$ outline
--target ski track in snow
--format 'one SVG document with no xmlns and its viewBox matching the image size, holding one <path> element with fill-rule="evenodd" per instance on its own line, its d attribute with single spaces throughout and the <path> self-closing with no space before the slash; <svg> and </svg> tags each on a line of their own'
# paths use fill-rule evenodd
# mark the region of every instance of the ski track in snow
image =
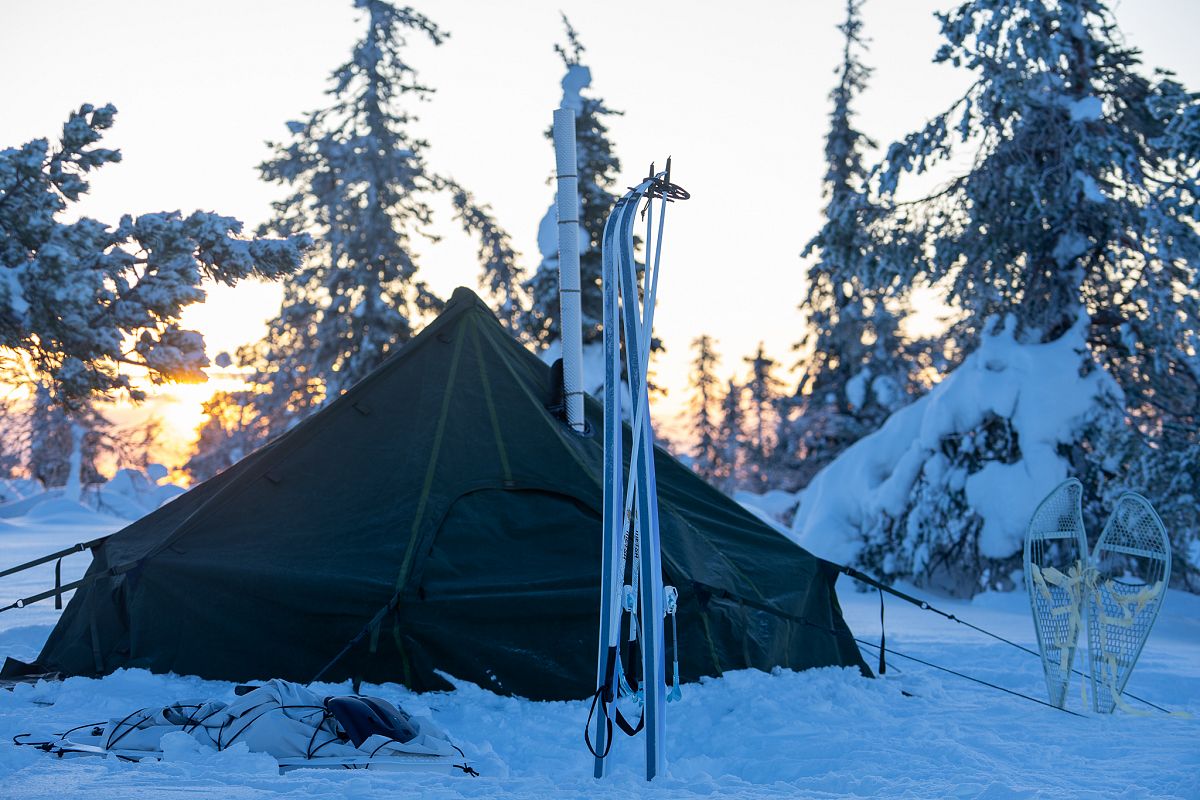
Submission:
<svg viewBox="0 0 1200 800">
<path fill-rule="evenodd" d="M 853 670 L 738 672 L 684 687 L 682 702 L 668 705 L 668 774 L 648 786 L 642 778 L 642 740 L 617 735 L 607 779 L 595 782 L 582 737 L 587 702 L 549 703 L 502 697 L 468 684 L 447 693 L 413 694 L 399 685 L 367 686 L 362 691 L 391 699 L 414 713 L 429 713 L 461 745 L 482 777 L 310 770 L 278 775 L 271 757 L 242 751 L 174 754 L 174 761 L 136 764 L 86 757 L 60 759 L 9 743 L 16 733 L 44 734 L 124 715 L 137 708 L 193 698 L 232 697 L 233 684 L 128 670 L 97 680 L 79 678 L 0 692 L 0 797 L 4 800 L 166 798 L 353 798 L 573 798 L 690 797 L 752 798 L 901 797 L 1200 798 L 1200 597 L 1172 591 L 1127 688 L 1134 693 L 1194 718 L 1124 715 L 1075 717 L 891 656 L 886 678 L 866 681 Z M 888 646 L 1042 699 L 1045 691 L 1039 660 L 968 629 L 895 600 L 887 600 Z M 935 605 L 1025 645 L 1035 647 L 1026 596 L 987 594 L 967 603 L 929 597 Z M 115 525 L 29 527 L 18 521 L 0 534 L 0 566 L 12 565 L 110 531 Z M 47 601 L 0 615 L 0 655 L 34 658 L 59 612 Z M 845 577 L 838 584 L 847 620 L 859 639 L 879 640 L 878 595 L 858 593 Z M 0 606 L 53 585 L 53 564 L 0 581 Z M 89 557 L 75 554 L 63 563 L 64 583 L 81 575 Z M 1067 701 L 1073 710 L 1081 709 L 1078 677 Z M 317 690 L 349 694 L 348 683 Z M 878 664 L 873 650 L 866 650 L 868 663 Z"/>
</svg>

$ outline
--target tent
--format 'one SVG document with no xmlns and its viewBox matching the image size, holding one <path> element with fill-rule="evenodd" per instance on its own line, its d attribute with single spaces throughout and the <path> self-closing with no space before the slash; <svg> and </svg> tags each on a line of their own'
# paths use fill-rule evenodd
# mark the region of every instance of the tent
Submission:
<svg viewBox="0 0 1200 800">
<path fill-rule="evenodd" d="M 418 691 L 448 688 L 442 673 L 531 699 L 583 698 L 593 692 L 598 632 L 602 447 L 600 437 L 574 434 L 547 407 L 553 396 L 552 370 L 514 340 L 473 292 L 460 287 L 439 317 L 377 370 L 314 416 L 232 467 L 106 539 L 31 670 L 98 676 L 126 666 L 238 681 L 274 678 L 309 681 L 333 660 L 323 679 L 401 682 Z M 740 668 L 854 666 L 869 674 L 840 610 L 833 586 L 837 572 L 744 510 L 662 450 L 656 451 L 665 581 L 679 589 L 679 658 L 684 681 Z M 599 431 L 603 409 L 589 399 L 586 417 Z"/>
</svg>

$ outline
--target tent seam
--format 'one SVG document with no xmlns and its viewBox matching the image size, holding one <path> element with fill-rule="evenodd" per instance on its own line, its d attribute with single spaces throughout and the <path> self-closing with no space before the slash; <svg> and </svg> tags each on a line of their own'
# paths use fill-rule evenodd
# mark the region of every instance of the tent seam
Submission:
<svg viewBox="0 0 1200 800">
<path fill-rule="evenodd" d="M 505 447 L 492 394 L 490 381 L 487 374 L 486 366 L 482 357 L 482 346 L 479 339 L 478 328 L 472 325 L 471 334 L 477 358 L 481 384 L 485 401 L 488 411 L 501 465 L 501 470 L 506 481 L 513 481 L 512 474 Z"/>
<path fill-rule="evenodd" d="M 455 341 L 441 407 L 428 466 L 412 527 L 408 546 L 395 585 L 395 590 L 399 592 L 405 582 L 415 549 L 418 536 L 432 486 L 445 429 L 445 424 L 449 414 L 450 399 L 453 393 L 463 341 L 461 334 Z"/>
</svg>

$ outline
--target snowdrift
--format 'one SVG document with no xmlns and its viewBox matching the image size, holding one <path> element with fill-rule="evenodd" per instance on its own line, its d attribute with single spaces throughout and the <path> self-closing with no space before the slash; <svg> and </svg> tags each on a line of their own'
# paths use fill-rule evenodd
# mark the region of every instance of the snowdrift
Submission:
<svg viewBox="0 0 1200 800">
<path fill-rule="evenodd" d="M 182 487 L 169 483 L 160 483 L 167 475 L 166 468 L 153 463 L 146 470 L 120 469 L 107 483 L 85 486 L 77 499 L 65 497 L 63 487 L 44 489 L 33 480 L 11 480 L 0 482 L 0 532 L 20 522 L 61 525 L 88 525 L 100 519 L 136 520 L 186 491 Z"/>
</svg>

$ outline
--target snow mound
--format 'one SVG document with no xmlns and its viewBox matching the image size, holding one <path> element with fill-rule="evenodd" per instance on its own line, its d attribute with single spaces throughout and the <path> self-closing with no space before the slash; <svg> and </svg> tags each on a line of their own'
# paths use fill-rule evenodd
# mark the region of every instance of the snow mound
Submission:
<svg viewBox="0 0 1200 800">
<path fill-rule="evenodd" d="M 33 506 L 25 516 L 27 520 L 60 525 L 86 525 L 94 521 L 95 510 L 86 506 L 81 503 L 60 497 L 50 497 Z"/>
<path fill-rule="evenodd" d="M 1067 476 L 1069 464 L 1059 449 L 1078 441 L 1081 427 L 1095 420 L 1101 409 L 1120 403 L 1120 391 L 1111 378 L 1094 364 L 1086 346 L 1086 317 L 1056 341 L 1042 344 L 1018 343 L 1011 317 L 997 333 L 984 336 L 978 349 L 924 397 L 892 414 L 879 430 L 861 439 L 819 473 L 802 493 L 791 531 L 793 539 L 817 555 L 840 563 L 859 562 L 868 543 L 887 553 L 878 567 L 890 574 L 919 574 L 929 562 L 946 531 L 943 522 L 969 527 L 980 557 L 1003 560 L 1021 550 L 1025 525 L 1041 497 Z"/>
<path fill-rule="evenodd" d="M 18 524 L 23 520 L 44 524 L 67 525 L 92 525 L 113 520 L 136 520 L 184 492 L 183 487 L 168 483 L 159 483 L 168 474 L 161 465 L 154 464 L 146 470 L 120 469 L 107 483 L 86 486 L 77 500 L 66 498 L 62 488 L 42 489 L 35 481 L 7 481 L 0 485 L 0 532 L 13 527 L 6 519 Z"/>
</svg>

